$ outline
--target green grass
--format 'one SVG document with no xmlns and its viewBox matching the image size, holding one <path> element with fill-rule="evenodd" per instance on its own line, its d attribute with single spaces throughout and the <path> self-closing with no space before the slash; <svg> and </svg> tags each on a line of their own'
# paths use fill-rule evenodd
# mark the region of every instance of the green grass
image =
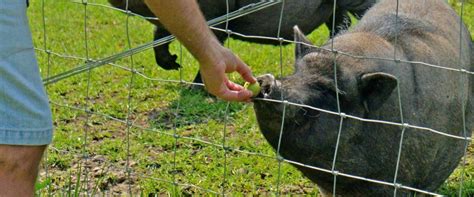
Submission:
<svg viewBox="0 0 474 197">
<path fill-rule="evenodd" d="M 179 195 L 204 194 L 210 190 L 221 193 L 223 187 L 228 194 L 271 195 L 278 191 L 283 194 L 318 194 L 316 186 L 289 164 L 282 163 L 280 182 L 278 186 L 278 163 L 274 157 L 275 153 L 260 133 L 251 104 L 227 103 L 187 89 L 180 84 L 150 80 L 136 75 L 130 88 L 131 72 L 109 65 L 105 65 L 90 72 L 90 83 L 87 79 L 88 73 L 84 73 L 47 86 L 47 90 L 51 100 L 56 130 L 53 142 L 49 149 L 37 184 L 38 194 L 80 195 L 87 191 L 91 194 L 127 194 L 130 190 L 135 194 L 156 194 Z M 43 1 L 33 1 L 28 11 L 35 46 L 41 49 L 45 47 L 57 53 L 99 59 L 121 52 L 128 49 L 125 21 L 126 14 L 92 5 L 87 7 L 87 51 L 84 32 L 84 5 L 65 0 L 45 1 L 46 44 L 44 38 L 41 7 Z M 280 47 L 254 44 L 231 39 L 225 43 L 251 67 L 255 75 L 267 73 L 280 74 Z M 197 68 L 197 63 L 183 47 L 182 71 L 165 71 L 155 65 L 152 49 L 133 56 L 133 67 L 151 78 L 193 81 Z M 48 57 L 47 53 L 36 51 L 43 77 L 54 75 L 84 64 L 84 60 L 65 58 L 52 55 Z M 138 17 L 129 17 L 131 48 L 151 41 L 153 26 Z M 474 159 L 470 148 L 464 179 L 465 196 L 474 195 Z M 457 193 L 461 172 L 458 168 L 438 192 L 451 196 Z M 283 74 L 292 73 L 293 57 L 293 45 L 282 46 Z M 328 31 L 326 27 L 321 27 L 308 37 L 319 46 L 327 39 Z M 470 3 L 465 6 L 464 21 L 474 33 L 474 5 Z M 249 152 L 272 156 L 264 157 L 233 151 L 224 151 L 222 147 L 225 125 L 225 146 Z M 113 119 L 125 120 L 129 109 L 128 96 L 131 88 L 130 119 L 134 126 L 128 131 L 125 123 Z M 119 65 L 130 67 L 132 63 L 129 57 L 114 62 Z M 170 49 L 175 53 L 180 53 L 180 45 L 174 41 Z M 78 108 L 91 110 L 95 114 L 89 115 Z M 230 78 L 242 84 L 241 80 L 234 74 Z M 106 4 L 105 0 L 90 1 L 88 2 Z M 172 185 L 173 181 L 186 185 Z M 458 10 L 460 5 L 452 3 Z M 127 162 L 130 168 L 127 173 Z M 187 185 L 199 186 L 203 189 Z"/>
</svg>

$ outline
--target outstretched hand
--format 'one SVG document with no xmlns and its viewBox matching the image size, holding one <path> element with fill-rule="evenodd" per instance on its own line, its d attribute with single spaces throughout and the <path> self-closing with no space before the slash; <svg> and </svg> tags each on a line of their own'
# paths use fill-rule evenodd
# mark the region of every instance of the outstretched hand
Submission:
<svg viewBox="0 0 474 197">
<path fill-rule="evenodd" d="M 243 79 L 251 83 L 255 83 L 256 81 L 251 72 L 248 66 L 244 63 L 228 49 L 222 46 L 208 27 L 204 17 L 199 8 L 197 1 L 181 0 L 145 0 L 145 2 L 152 12 L 160 18 L 160 22 L 173 34 L 178 38 L 200 63 L 201 75 L 208 92 L 225 100 L 232 101 L 249 101 L 252 94 L 252 92 L 244 89 L 243 87 L 228 80 L 226 73 L 237 71 L 241 75 Z"/>
<path fill-rule="evenodd" d="M 251 95 L 252 97 L 252 92 L 243 88 L 242 86 L 235 83 L 229 80 L 226 74 L 237 71 L 242 77 L 246 81 L 251 83 L 255 83 L 256 79 L 252 75 L 252 73 L 248 66 L 228 49 L 223 47 L 220 45 L 215 45 L 217 49 L 214 49 L 214 54 L 210 60 L 201 62 L 201 74 L 205 85 L 208 92 L 216 96 L 225 100 L 232 101 L 250 101 Z"/>
</svg>

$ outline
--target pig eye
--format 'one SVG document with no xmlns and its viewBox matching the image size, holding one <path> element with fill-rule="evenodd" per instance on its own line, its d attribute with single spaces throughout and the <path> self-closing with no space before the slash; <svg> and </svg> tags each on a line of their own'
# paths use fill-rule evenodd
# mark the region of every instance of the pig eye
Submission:
<svg viewBox="0 0 474 197">
<path fill-rule="evenodd" d="M 336 89 L 330 88 L 326 88 L 320 91 L 320 99 L 325 100 L 325 102 L 328 102 L 336 104 L 338 101 L 338 97 L 340 103 L 346 103 L 347 101 L 345 92 L 340 90 L 336 91 Z M 336 94 L 337 92 L 338 96 L 337 98 Z"/>
</svg>

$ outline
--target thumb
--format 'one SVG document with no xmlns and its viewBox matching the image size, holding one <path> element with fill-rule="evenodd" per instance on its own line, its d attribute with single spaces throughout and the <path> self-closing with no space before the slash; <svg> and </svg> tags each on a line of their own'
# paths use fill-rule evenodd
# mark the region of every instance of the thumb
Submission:
<svg viewBox="0 0 474 197">
<path fill-rule="evenodd" d="M 249 67 L 243 62 L 239 59 L 238 60 L 237 66 L 236 70 L 242 77 L 245 81 L 252 83 L 256 83 L 256 80 L 251 71 Z"/>
</svg>

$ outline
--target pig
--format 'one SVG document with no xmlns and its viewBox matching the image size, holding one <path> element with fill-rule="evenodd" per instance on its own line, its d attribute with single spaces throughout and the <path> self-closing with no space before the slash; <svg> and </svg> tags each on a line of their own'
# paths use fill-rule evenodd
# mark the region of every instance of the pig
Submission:
<svg viewBox="0 0 474 197">
<path fill-rule="evenodd" d="M 286 0 L 284 6 L 280 37 L 287 39 L 291 39 L 293 34 L 292 29 L 293 25 L 298 25 L 304 32 L 310 32 L 324 23 L 331 29 L 332 25 L 333 15 L 335 16 L 335 30 L 330 35 L 336 34 L 341 30 L 346 29 L 350 22 L 348 13 L 353 14 L 356 18 L 360 18 L 368 8 L 374 4 L 376 0 L 341 0 L 337 1 L 336 13 L 333 12 L 333 1 L 327 0 Z M 275 5 L 237 19 L 229 21 L 228 29 L 232 31 L 247 35 L 274 37 L 278 36 L 278 28 L 281 6 Z M 157 64 L 166 70 L 177 69 L 181 67 L 176 61 L 178 55 L 172 55 L 169 51 L 169 44 L 165 44 L 154 47 L 155 59 Z M 205 17 L 208 20 L 225 15 L 227 10 L 226 0 L 199 0 L 198 2 Z M 154 15 L 148 8 L 143 0 L 128 0 L 128 9 L 133 12 L 146 17 L 154 17 Z M 229 11 L 232 12 L 250 4 L 259 2 L 259 0 L 228 0 L 229 4 Z M 148 20 L 156 26 L 154 34 L 154 40 L 170 35 L 158 20 Z M 247 38 L 232 35 L 232 37 L 242 40 L 257 43 L 279 45 L 279 41 L 263 39 Z M 109 3 L 115 7 L 126 10 L 127 5 L 127 0 L 109 0 Z M 217 38 L 223 43 L 228 38 L 227 33 L 220 31 L 213 31 Z M 193 81 L 195 83 L 203 83 L 199 71 Z M 225 23 L 216 27 L 224 29 Z"/>
<path fill-rule="evenodd" d="M 473 98 L 474 82 L 473 75 L 468 73 L 474 71 L 473 60 L 473 45 L 468 31 L 455 12 L 442 0 L 399 0 L 398 18 L 396 12 L 397 0 L 383 0 L 373 6 L 351 30 L 336 36 L 320 47 L 314 47 L 298 27 L 293 27 L 296 41 L 294 73 L 279 79 L 270 74 L 257 77 L 262 90 L 254 101 L 254 109 L 261 132 L 273 148 L 285 159 L 324 169 L 333 170 L 342 173 L 398 184 L 433 192 L 441 185 L 458 165 L 469 140 L 448 137 L 408 126 L 413 125 L 430 128 L 451 135 L 470 137 L 473 120 Z M 393 196 L 396 187 L 340 176 L 334 181 L 334 174 L 299 165 L 293 165 L 308 178 L 317 184 L 323 196 Z M 404 123 L 400 126 L 357 120 L 347 115 L 368 119 Z M 405 61 L 423 62 L 454 69 L 463 69 L 469 72 L 457 72 Z M 414 196 L 414 192 L 397 187 L 396 196 Z M 343 115 L 336 115 L 320 111 L 313 108 L 334 111 Z M 340 128 L 340 137 L 336 156 L 336 145 Z M 289 101 L 285 102 L 273 102 L 268 99 Z M 399 149 L 401 152 L 397 171 L 397 164 Z M 463 124 L 463 110 L 465 114 L 466 125 Z M 303 106 L 291 105 L 291 103 L 303 104 Z M 336 180 L 336 191 L 332 190 Z M 282 122 L 281 144 L 279 145 Z M 373 58 L 358 58 L 353 56 L 368 57 Z M 393 61 L 394 56 L 400 61 Z M 331 47 L 338 52 L 332 52 Z"/>
</svg>

